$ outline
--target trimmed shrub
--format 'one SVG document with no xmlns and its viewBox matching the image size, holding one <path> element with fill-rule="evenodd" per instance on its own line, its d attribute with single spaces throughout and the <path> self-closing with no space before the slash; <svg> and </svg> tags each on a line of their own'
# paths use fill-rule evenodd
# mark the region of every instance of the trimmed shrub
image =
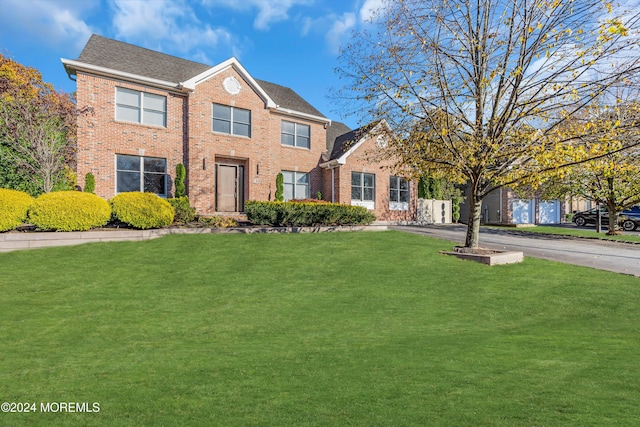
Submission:
<svg viewBox="0 0 640 427">
<path fill-rule="evenodd" d="M 280 202 L 284 201 L 284 177 L 282 173 L 278 173 L 276 177 L 276 185 L 275 200 Z"/>
<path fill-rule="evenodd" d="M 187 196 L 182 196 L 184 197 L 179 197 L 167 199 L 167 201 L 171 204 L 175 211 L 174 218 L 174 222 L 178 224 L 185 224 L 191 222 L 195 220 L 197 216 L 196 209 L 190 205 L 190 202 Z"/>
<path fill-rule="evenodd" d="M 0 232 L 14 229 L 25 222 L 27 218 L 28 210 L 34 202 L 34 198 L 25 192 L 10 189 L 0 188 Z"/>
<path fill-rule="evenodd" d="M 94 193 L 95 189 L 95 179 L 94 175 L 90 172 L 85 175 L 85 183 L 84 192 L 89 193 Z"/>
<path fill-rule="evenodd" d="M 363 207 L 332 203 L 288 202 L 270 202 L 248 201 L 245 205 L 245 212 L 250 222 L 260 225 L 281 226 L 324 226 L 347 225 L 366 225 L 374 221 L 376 216 Z"/>
<path fill-rule="evenodd" d="M 461 201 L 459 197 L 453 197 L 452 202 L 452 221 L 456 224 L 459 220 L 461 215 L 460 210 L 460 205 Z"/>
<path fill-rule="evenodd" d="M 175 186 L 175 193 L 174 195 L 176 199 L 185 196 L 186 190 L 184 181 L 186 177 L 186 170 L 183 164 L 176 164 L 176 176 L 174 184 Z"/>
<path fill-rule="evenodd" d="M 171 225 L 174 219 L 175 212 L 173 206 L 166 200 L 161 198 L 153 193 L 131 192 L 117 194 L 110 202 L 116 219 L 138 229 L 162 228 Z"/>
<path fill-rule="evenodd" d="M 75 191 L 59 191 L 40 195 L 36 200 L 29 211 L 29 221 L 42 230 L 63 231 L 83 231 L 104 225 L 109 221 L 111 214 L 110 206 L 105 200 L 93 194 Z"/>
</svg>

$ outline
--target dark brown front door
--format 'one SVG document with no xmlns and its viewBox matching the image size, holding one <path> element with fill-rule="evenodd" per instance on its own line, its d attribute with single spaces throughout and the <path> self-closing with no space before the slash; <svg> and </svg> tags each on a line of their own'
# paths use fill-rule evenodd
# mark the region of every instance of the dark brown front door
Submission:
<svg viewBox="0 0 640 427">
<path fill-rule="evenodd" d="M 216 211 L 221 212 L 240 212 L 243 208 L 243 167 L 236 165 L 226 165 L 218 164 L 216 167 Z"/>
</svg>

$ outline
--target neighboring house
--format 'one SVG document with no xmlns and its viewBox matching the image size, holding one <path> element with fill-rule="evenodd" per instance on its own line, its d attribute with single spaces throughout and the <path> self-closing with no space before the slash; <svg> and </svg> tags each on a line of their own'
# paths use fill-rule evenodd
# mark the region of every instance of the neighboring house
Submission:
<svg viewBox="0 0 640 427">
<path fill-rule="evenodd" d="M 563 222 L 566 211 L 566 203 L 559 200 L 542 200 L 536 197 L 530 198 L 522 198 L 518 196 L 509 188 L 502 188 L 492 192 L 484 198 L 482 208 L 481 219 L 481 223 L 488 224 L 558 224 Z M 466 223 L 468 220 L 469 208 L 469 203 L 466 202 L 461 205 L 461 221 Z M 468 193 L 466 199 L 469 200 Z"/>
<path fill-rule="evenodd" d="M 350 130 L 342 124 L 334 123 L 289 88 L 253 78 L 234 57 L 214 66 L 190 61 L 99 36 L 93 34 L 77 60 L 62 59 L 65 69 L 77 82 L 77 104 L 92 109 L 92 114 L 79 118 L 78 125 L 77 167 L 79 185 L 84 186 L 84 176 L 91 171 L 96 176 L 96 194 L 108 199 L 120 192 L 133 191 L 153 192 L 163 197 L 172 197 L 175 166 L 181 162 L 187 169 L 186 192 L 200 215 L 241 213 L 247 200 L 274 200 L 277 173 L 283 172 L 285 199 L 315 198 L 321 192 L 324 199 L 342 203 L 363 205 L 374 211 L 380 220 L 409 220 L 415 217 L 416 185 L 390 175 L 387 162 L 367 163 L 365 152 L 380 142 L 376 133 Z"/>
</svg>

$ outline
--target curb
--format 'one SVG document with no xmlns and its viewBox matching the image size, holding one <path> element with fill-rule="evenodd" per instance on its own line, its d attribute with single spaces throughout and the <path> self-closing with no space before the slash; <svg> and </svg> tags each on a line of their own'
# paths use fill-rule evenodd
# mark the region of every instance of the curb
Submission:
<svg viewBox="0 0 640 427">
<path fill-rule="evenodd" d="M 230 228 L 175 228 L 144 230 L 103 230 L 76 232 L 35 232 L 31 233 L 15 232 L 0 233 L 0 252 L 7 252 L 17 250 L 78 245 L 88 243 L 123 241 L 138 241 L 149 240 L 172 234 L 260 234 L 293 233 L 349 232 L 358 231 L 384 231 L 388 229 L 387 225 L 374 225 L 364 226 L 290 227 L 252 227 Z"/>
</svg>

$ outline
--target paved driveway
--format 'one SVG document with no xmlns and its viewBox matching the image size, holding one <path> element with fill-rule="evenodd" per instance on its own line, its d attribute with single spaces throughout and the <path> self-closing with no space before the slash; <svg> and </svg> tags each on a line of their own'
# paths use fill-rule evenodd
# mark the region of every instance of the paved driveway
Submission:
<svg viewBox="0 0 640 427">
<path fill-rule="evenodd" d="M 545 259 L 632 275 L 640 277 L 640 245 L 588 239 L 570 238 L 559 236 L 524 234 L 514 231 L 506 230 L 482 229 L 480 235 L 480 246 L 493 249 L 505 249 L 522 251 L 525 256 Z M 391 226 L 392 229 L 408 232 L 427 235 L 433 237 L 452 241 L 460 244 L 464 242 L 466 227 L 458 225 L 437 225 L 435 226 Z"/>
</svg>

